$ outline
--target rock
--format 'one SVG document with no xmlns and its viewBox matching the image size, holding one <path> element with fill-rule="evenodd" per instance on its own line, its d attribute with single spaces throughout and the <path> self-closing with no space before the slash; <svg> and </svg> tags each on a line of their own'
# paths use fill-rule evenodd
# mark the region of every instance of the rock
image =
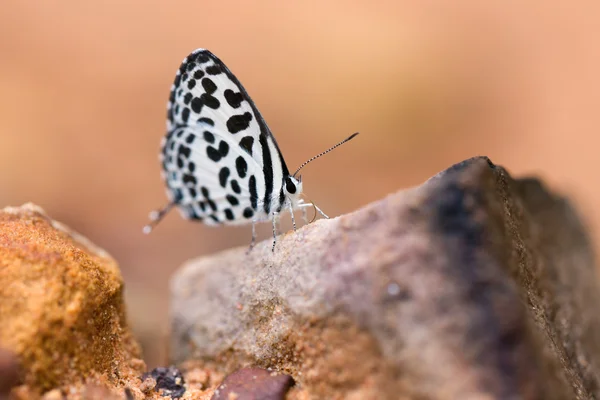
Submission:
<svg viewBox="0 0 600 400">
<path fill-rule="evenodd" d="M 13 352 L 0 348 L 0 399 L 2 399 L 9 394 L 11 390 L 19 382 L 19 366 L 17 358 Z"/>
<path fill-rule="evenodd" d="M 415 188 L 401 191 L 352 213 L 329 220 L 321 220 L 279 237 L 274 254 L 269 239 L 259 244 L 248 255 L 244 247 L 187 262 L 172 280 L 172 335 L 170 347 L 173 363 L 193 360 L 226 374 L 245 366 L 253 365 L 289 373 L 302 389 L 304 398 L 329 399 L 586 399 L 600 397 L 599 285 L 591 248 L 585 229 L 567 200 L 548 191 L 535 179 L 512 179 L 503 168 L 495 165 L 482 156 L 459 163 Z"/>
<path fill-rule="evenodd" d="M 0 321 L 0 345 L 15 353 L 23 367 L 23 385 L 15 391 L 15 396 L 22 394 L 28 398 L 68 385 L 73 389 L 66 393 L 82 391 L 84 382 L 114 388 L 114 392 L 122 393 L 125 385 L 137 382 L 145 367 L 141 360 L 139 347 L 133 338 L 126 321 L 123 300 L 123 281 L 116 262 L 104 251 L 85 238 L 46 216 L 40 208 L 30 204 L 21 207 L 0 209 Z M 89 389 L 97 393 L 99 389 Z"/>
<path fill-rule="evenodd" d="M 157 392 L 162 396 L 167 396 L 173 399 L 179 399 L 186 392 L 185 381 L 180 371 L 173 366 L 168 367 L 158 367 L 147 373 L 142 378 L 143 382 L 142 385 L 147 387 L 146 381 L 151 380 L 154 384 L 152 388 L 155 392 Z"/>
<path fill-rule="evenodd" d="M 285 400 L 285 395 L 294 382 L 290 376 L 270 371 L 260 368 L 243 368 L 227 376 L 223 382 L 216 390 L 210 400 L 228 400 L 232 399 L 239 400 Z"/>
</svg>

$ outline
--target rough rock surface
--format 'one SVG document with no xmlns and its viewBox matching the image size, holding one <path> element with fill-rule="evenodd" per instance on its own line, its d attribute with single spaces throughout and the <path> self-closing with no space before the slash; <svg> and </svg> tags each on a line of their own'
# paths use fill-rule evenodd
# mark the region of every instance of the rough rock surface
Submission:
<svg viewBox="0 0 600 400">
<path fill-rule="evenodd" d="M 52 391 L 64 385 L 88 384 L 107 385 L 117 388 L 138 380 L 146 366 L 139 358 L 139 348 L 127 326 L 123 301 L 123 282 L 117 264 L 107 253 L 93 245 L 88 240 L 46 216 L 38 206 L 28 205 L 0 210 L 0 342 L 0 346 L 13 352 L 22 366 L 23 374 L 23 386 L 14 389 L 13 397 L 31 399 L 48 390 Z"/>
<path fill-rule="evenodd" d="M 585 230 L 568 201 L 548 191 L 535 179 L 512 179 L 503 168 L 493 165 L 487 158 L 479 157 L 457 164 L 418 187 L 397 193 L 353 213 L 330 220 L 321 220 L 280 237 L 274 255 L 267 239 L 248 254 L 241 248 L 190 261 L 175 275 L 173 282 L 171 361 L 194 360 L 228 374 L 243 366 L 258 366 L 290 373 L 307 399 L 586 399 L 599 397 L 600 324 L 598 279 L 591 250 Z"/>
</svg>

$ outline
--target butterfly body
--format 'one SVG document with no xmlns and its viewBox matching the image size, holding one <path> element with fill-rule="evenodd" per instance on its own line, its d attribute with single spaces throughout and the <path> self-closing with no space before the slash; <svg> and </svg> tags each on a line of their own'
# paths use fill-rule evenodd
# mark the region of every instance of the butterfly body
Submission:
<svg viewBox="0 0 600 400">
<path fill-rule="evenodd" d="M 161 143 L 160 161 L 170 203 L 163 209 L 150 215 L 155 225 L 173 206 L 177 206 L 184 218 L 202 221 L 208 225 L 239 225 L 264 221 L 273 220 L 274 234 L 276 217 L 283 211 L 292 211 L 315 204 L 305 203 L 302 198 L 302 179 L 290 174 L 275 138 L 246 90 L 220 59 L 206 49 L 197 49 L 183 60 L 172 85 L 167 110 L 167 132 Z M 149 232 L 153 225 L 148 225 L 145 229 Z"/>
</svg>

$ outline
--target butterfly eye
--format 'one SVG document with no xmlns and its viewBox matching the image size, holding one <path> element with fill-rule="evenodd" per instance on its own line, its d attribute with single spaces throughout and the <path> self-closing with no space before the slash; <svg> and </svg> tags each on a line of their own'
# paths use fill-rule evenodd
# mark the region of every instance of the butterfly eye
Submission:
<svg viewBox="0 0 600 400">
<path fill-rule="evenodd" d="M 287 176 L 285 184 L 286 186 L 286 191 L 291 194 L 297 193 L 296 192 L 296 186 L 292 180 L 292 178 Z"/>
</svg>

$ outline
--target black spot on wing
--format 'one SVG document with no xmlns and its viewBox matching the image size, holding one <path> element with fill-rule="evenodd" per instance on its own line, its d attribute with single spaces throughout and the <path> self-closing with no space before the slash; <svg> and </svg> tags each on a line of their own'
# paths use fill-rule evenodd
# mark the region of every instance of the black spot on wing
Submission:
<svg viewBox="0 0 600 400">
<path fill-rule="evenodd" d="M 208 158 L 215 162 L 216 162 L 220 161 L 221 157 L 221 155 L 217 149 L 211 146 L 208 146 L 207 149 L 207 154 Z"/>
<path fill-rule="evenodd" d="M 197 122 L 199 123 L 203 123 L 212 126 L 214 126 L 214 122 L 213 120 L 209 118 L 206 118 L 202 117 L 204 118 L 199 118 Z"/>
<path fill-rule="evenodd" d="M 224 210 L 225 216 L 227 220 L 231 221 L 235 219 L 234 215 L 231 209 L 230 210 L 229 208 Z"/>
<path fill-rule="evenodd" d="M 189 158 L 191 151 L 189 147 L 185 146 L 182 144 L 180 144 L 178 148 L 178 155 L 181 156 L 185 158 Z M 180 132 L 183 133 L 183 131 Z"/>
<path fill-rule="evenodd" d="M 213 80 L 207 77 L 207 78 L 202 79 L 202 81 L 201 82 L 204 89 L 208 94 L 213 94 L 217 89 L 217 87 Z"/>
<path fill-rule="evenodd" d="M 221 66 L 217 64 L 213 65 L 212 65 L 206 68 L 206 73 L 210 75 L 217 75 L 222 73 L 223 72 Z"/>
<path fill-rule="evenodd" d="M 248 128 L 250 123 L 253 118 L 251 112 L 245 112 L 244 114 L 234 115 L 229 118 L 226 124 L 229 132 L 233 134 L 237 133 Z"/>
<path fill-rule="evenodd" d="M 206 198 L 208 198 L 210 197 L 210 193 L 207 187 L 203 186 L 201 187 L 201 191 L 202 195 Z"/>
<path fill-rule="evenodd" d="M 252 148 L 254 140 L 254 138 L 250 136 L 247 136 L 243 138 L 242 139 L 239 143 L 240 147 L 241 147 L 248 152 L 249 155 L 252 155 Z"/>
<path fill-rule="evenodd" d="M 214 213 L 215 212 L 217 211 L 217 207 L 215 202 L 211 199 L 209 199 L 208 198 L 207 203 L 211 209 L 212 209 Z"/>
<path fill-rule="evenodd" d="M 196 97 L 191 100 L 191 106 L 192 110 L 196 113 L 200 113 L 203 106 L 203 102 L 202 102 L 201 98 Z"/>
<path fill-rule="evenodd" d="M 210 58 L 206 51 L 200 51 L 202 52 L 197 53 L 195 60 L 197 62 L 201 64 L 206 63 L 210 61 Z"/>
<path fill-rule="evenodd" d="M 237 93 L 230 89 L 226 89 L 224 92 L 224 96 L 227 102 L 230 106 L 234 108 L 238 108 L 243 100 L 243 96 L 242 93 L 238 92 Z"/>
<path fill-rule="evenodd" d="M 230 194 L 229 194 L 225 196 L 227 200 L 232 206 L 236 206 L 239 205 L 239 201 L 238 201 L 237 197 Z"/>
<path fill-rule="evenodd" d="M 200 98 L 203 104 L 212 109 L 217 109 L 220 107 L 220 103 L 218 99 L 215 97 L 207 93 L 203 93 Z"/>
<path fill-rule="evenodd" d="M 247 207 L 246 207 L 243 212 L 243 216 L 248 219 L 253 217 L 254 213 L 254 212 L 251 208 Z"/>
<path fill-rule="evenodd" d="M 241 193 L 241 188 L 238 183 L 237 180 L 233 179 L 232 179 L 230 183 L 232 189 L 234 193 L 239 194 Z"/>
<path fill-rule="evenodd" d="M 209 143 L 212 144 L 214 144 L 215 140 L 215 138 L 213 134 L 209 131 L 204 131 L 203 134 L 204 140 Z"/>
<path fill-rule="evenodd" d="M 188 174 L 184 174 L 182 180 L 184 184 L 189 187 L 191 185 L 196 185 L 197 183 L 196 177 L 194 175 Z"/>
<path fill-rule="evenodd" d="M 227 180 L 230 174 L 230 169 L 227 167 L 223 167 L 219 172 L 219 182 L 222 187 L 225 188 L 227 183 Z"/>
<path fill-rule="evenodd" d="M 229 146 L 225 141 L 221 141 L 219 144 L 219 151 L 222 156 L 223 157 L 227 156 L 229 150 Z"/>
<path fill-rule="evenodd" d="M 182 121 L 185 123 L 187 123 L 190 115 L 190 109 L 186 107 L 187 108 L 184 108 L 181 114 Z"/>
<path fill-rule="evenodd" d="M 240 178 L 244 178 L 246 175 L 248 166 L 246 162 L 242 156 L 238 156 L 236 159 L 236 169 Z"/>
<path fill-rule="evenodd" d="M 203 196 L 204 196 L 206 200 L 206 204 L 211 208 L 213 212 L 216 212 L 217 211 L 217 207 L 215 202 L 210 198 L 210 193 L 208 189 L 204 186 L 201 187 L 201 192 Z"/>
<path fill-rule="evenodd" d="M 249 182 L 250 198 L 252 207 L 255 211 L 257 209 L 258 201 L 257 186 L 256 179 L 254 175 L 253 175 L 249 177 Z"/>
</svg>

